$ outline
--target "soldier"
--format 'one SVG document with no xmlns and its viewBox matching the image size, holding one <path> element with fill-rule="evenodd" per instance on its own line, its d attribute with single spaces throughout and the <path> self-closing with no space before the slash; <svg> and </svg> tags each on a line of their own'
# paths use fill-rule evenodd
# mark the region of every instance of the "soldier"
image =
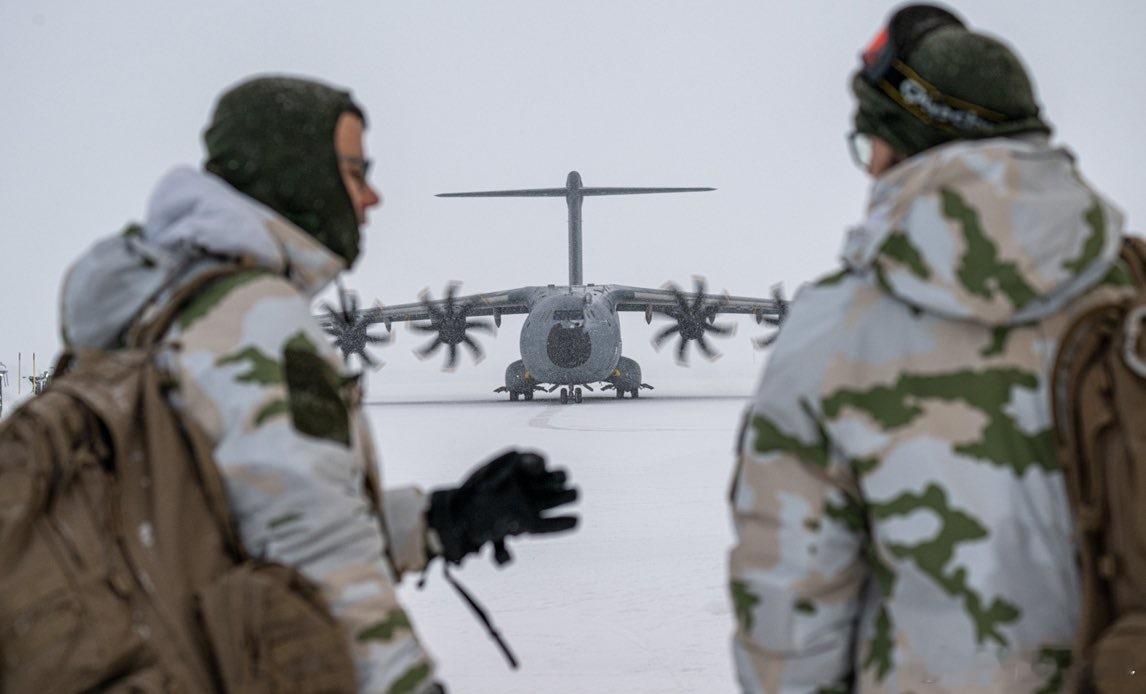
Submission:
<svg viewBox="0 0 1146 694">
<path fill-rule="evenodd" d="M 738 538 L 730 556 L 730 588 L 737 624 L 733 655 L 744 692 L 1054 692 L 1065 683 L 1078 620 L 1079 584 L 1071 512 L 1053 444 L 1047 381 L 1058 342 L 1069 319 L 1104 297 L 1125 292 L 1129 279 L 1118 258 L 1124 216 L 1082 178 L 1069 151 L 1052 146 L 1029 77 L 1007 44 L 967 28 L 955 15 L 934 6 L 913 5 L 898 10 L 865 53 L 851 84 L 858 101 L 852 143 L 859 162 L 874 179 L 866 219 L 846 237 L 841 270 L 800 291 L 746 417 L 730 499 Z"/>
<path fill-rule="evenodd" d="M 168 335 L 164 364 L 174 384 L 170 397 L 211 439 L 235 523 L 248 554 L 295 567 L 317 584 L 343 630 L 355 663 L 361 692 L 438 692 L 432 663 L 399 604 L 394 584 L 404 573 L 421 570 L 436 555 L 456 564 L 486 543 L 524 532 L 544 533 L 573 528 L 576 517 L 542 517 L 542 512 L 576 499 L 562 471 L 548 471 L 539 455 L 510 452 L 487 464 L 459 487 L 426 494 L 415 488 L 388 489 L 380 496 L 370 430 L 360 411 L 361 393 L 356 380 L 341 374 L 341 363 L 309 310 L 313 296 L 356 261 L 367 212 L 381 200 L 367 179 L 369 163 L 363 149 L 364 112 L 345 91 L 303 79 L 267 76 L 243 83 L 221 96 L 205 134 L 207 158 L 204 171 L 178 167 L 161 181 L 151 197 L 145 222 L 95 246 L 69 273 L 63 297 L 63 332 L 69 349 L 113 349 L 123 342 L 123 332 L 144 309 L 206 269 L 237 262 L 248 268 L 208 286 L 181 311 Z"/>
</svg>

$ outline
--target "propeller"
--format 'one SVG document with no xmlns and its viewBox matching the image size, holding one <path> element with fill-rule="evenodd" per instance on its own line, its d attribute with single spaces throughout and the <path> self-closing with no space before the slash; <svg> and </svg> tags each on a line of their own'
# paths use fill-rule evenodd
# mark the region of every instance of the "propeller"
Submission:
<svg viewBox="0 0 1146 694">
<path fill-rule="evenodd" d="M 490 322 L 467 318 L 474 307 L 474 302 L 458 303 L 455 298 L 459 284 L 452 281 L 447 287 L 444 305 L 435 305 L 428 290 L 422 290 L 421 301 L 429 316 L 429 324 L 412 324 L 412 328 L 421 332 L 436 333 L 435 337 L 424 346 L 414 351 L 415 355 L 422 359 L 427 358 L 445 345 L 448 351 L 444 370 L 452 370 L 457 366 L 459 345 L 465 345 L 478 363 L 484 358 L 483 350 L 467 331 L 473 330 L 494 333 L 495 329 Z"/>
<path fill-rule="evenodd" d="M 691 297 L 674 284 L 670 284 L 669 288 L 675 297 L 676 305 L 664 311 L 677 322 L 658 331 L 652 340 L 653 347 L 659 350 L 663 344 L 675 334 L 680 336 L 675 358 L 681 365 L 688 365 L 688 343 L 695 341 L 700 352 L 710 361 L 720 357 L 719 353 L 710 346 L 706 338 L 707 332 L 726 337 L 734 332 L 734 326 L 715 324 L 716 315 L 729 303 L 726 297 L 709 303 L 705 301 L 705 283 L 703 278 L 695 277 L 695 295 Z"/>
<path fill-rule="evenodd" d="M 779 336 L 780 328 L 787 318 L 789 310 L 789 303 L 784 297 L 782 285 L 778 284 L 772 286 L 772 297 L 777 307 L 777 312 L 775 316 L 757 316 L 757 323 L 765 323 L 777 329 L 765 336 L 753 340 L 754 346 L 758 349 L 764 349 L 772 346 Z"/>
<path fill-rule="evenodd" d="M 326 315 L 326 320 L 323 326 L 326 332 L 334 338 L 334 345 L 341 351 L 344 360 L 348 365 L 352 355 L 356 355 L 363 364 L 372 369 L 380 368 L 385 362 L 374 359 L 368 351 L 369 345 L 384 345 L 392 341 L 392 335 L 378 336 L 370 334 L 369 327 L 378 321 L 371 321 L 369 311 L 358 311 L 358 300 L 355 293 L 346 291 L 340 284 L 338 290 L 340 307 L 336 310 L 330 303 L 324 302 L 322 306 Z"/>
</svg>

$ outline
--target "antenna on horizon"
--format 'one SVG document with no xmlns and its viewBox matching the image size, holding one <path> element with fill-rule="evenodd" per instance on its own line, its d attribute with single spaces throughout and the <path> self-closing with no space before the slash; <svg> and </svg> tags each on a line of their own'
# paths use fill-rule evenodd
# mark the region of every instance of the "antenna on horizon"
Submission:
<svg viewBox="0 0 1146 694">
<path fill-rule="evenodd" d="M 656 188 L 640 187 L 583 187 L 580 174 L 576 171 L 570 171 L 564 188 L 554 188 L 448 193 L 437 194 L 437 197 L 564 197 L 567 202 L 569 239 L 569 286 L 583 285 L 582 260 L 582 203 L 585 196 L 649 194 L 714 191 L 712 187 L 660 187 Z"/>
</svg>

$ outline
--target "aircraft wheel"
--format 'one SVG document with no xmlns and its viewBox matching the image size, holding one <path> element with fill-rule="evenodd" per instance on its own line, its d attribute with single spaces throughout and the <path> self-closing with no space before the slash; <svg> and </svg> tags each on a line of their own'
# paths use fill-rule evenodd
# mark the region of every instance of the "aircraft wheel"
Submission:
<svg viewBox="0 0 1146 694">
<path fill-rule="evenodd" d="M 560 393 L 560 402 L 563 404 L 567 404 L 569 400 L 569 391 L 565 388 L 561 388 Z"/>
<path fill-rule="evenodd" d="M 513 401 L 517 401 L 519 396 L 519 394 L 518 393 L 514 391 L 510 391 L 509 396 L 510 400 Z"/>
<path fill-rule="evenodd" d="M 639 391 L 640 391 L 639 387 L 638 387 L 631 390 L 631 397 L 635 399 L 639 397 Z"/>
<path fill-rule="evenodd" d="M 619 388 L 616 388 L 615 397 L 618 399 L 623 399 L 624 397 L 624 390 Z"/>
<path fill-rule="evenodd" d="M 524 393 L 524 400 L 529 401 L 533 400 L 534 396 L 534 391 L 531 389 Z"/>
<path fill-rule="evenodd" d="M 583 402 L 583 397 L 582 388 L 578 387 L 574 389 L 574 401 L 579 404 Z"/>
</svg>

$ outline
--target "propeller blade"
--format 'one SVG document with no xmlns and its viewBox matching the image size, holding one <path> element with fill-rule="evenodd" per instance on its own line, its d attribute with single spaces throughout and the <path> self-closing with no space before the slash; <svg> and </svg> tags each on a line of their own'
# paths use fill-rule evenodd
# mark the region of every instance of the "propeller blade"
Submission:
<svg viewBox="0 0 1146 694">
<path fill-rule="evenodd" d="M 756 349 L 764 349 L 772 346 L 778 337 L 778 332 L 753 340 L 753 344 Z"/>
<path fill-rule="evenodd" d="M 730 335 L 735 333 L 736 327 L 733 323 L 732 325 L 726 324 L 716 324 L 714 323 L 707 326 L 707 331 L 720 335 Z"/>
<path fill-rule="evenodd" d="M 434 333 L 440 332 L 438 325 L 433 322 L 426 324 L 413 323 L 409 326 L 413 329 L 421 332 Z"/>
<path fill-rule="evenodd" d="M 392 341 L 392 337 L 388 336 L 380 336 L 372 335 L 367 333 L 363 336 L 365 341 L 371 344 L 387 344 Z"/>
<path fill-rule="evenodd" d="M 698 313 L 700 312 L 704 302 L 705 282 L 702 277 L 696 276 L 694 279 L 695 295 L 691 309 L 693 313 Z"/>
<path fill-rule="evenodd" d="M 777 284 L 772 286 L 772 297 L 778 308 L 777 317 L 780 322 L 784 321 L 788 314 L 790 302 L 785 299 L 782 284 Z"/>
<path fill-rule="evenodd" d="M 451 370 L 455 369 L 458 361 L 458 346 L 452 343 L 448 345 L 448 357 L 444 368 L 447 370 Z"/>
<path fill-rule="evenodd" d="M 477 319 L 468 319 L 466 322 L 466 330 L 476 330 L 489 333 L 490 334 L 496 334 L 496 330 L 490 322 Z"/>
<path fill-rule="evenodd" d="M 481 362 L 484 358 L 484 353 L 480 345 L 475 340 L 467 335 L 463 337 L 463 342 L 471 352 L 476 362 Z"/>
<path fill-rule="evenodd" d="M 439 336 L 419 349 L 414 351 L 415 355 L 422 359 L 426 359 L 439 349 L 443 343 Z"/>
<path fill-rule="evenodd" d="M 654 347 L 659 349 L 661 345 L 675 333 L 680 333 L 680 325 L 675 323 L 664 328 L 655 335 L 652 342 Z"/>
<path fill-rule="evenodd" d="M 681 315 L 686 315 L 690 312 L 688 301 L 685 295 L 676 285 L 672 285 L 670 288 L 673 294 L 679 309 Z"/>
<path fill-rule="evenodd" d="M 701 336 L 697 341 L 698 347 L 705 357 L 712 361 L 719 358 L 720 354 L 711 347 L 704 336 Z"/>
<path fill-rule="evenodd" d="M 710 323 L 714 321 L 716 317 L 730 302 L 730 300 L 726 298 L 722 298 L 705 307 L 702 312 L 704 316 Z"/>
<path fill-rule="evenodd" d="M 366 365 L 366 366 L 372 370 L 377 370 L 383 364 L 377 361 L 367 352 L 364 350 L 358 353 L 359 357 Z"/>
<path fill-rule="evenodd" d="M 442 310 L 432 303 L 432 296 L 428 289 L 422 290 L 419 294 L 420 299 L 423 306 L 427 311 L 430 317 L 431 322 L 440 322 L 444 317 Z"/>
<path fill-rule="evenodd" d="M 687 350 L 688 340 L 681 339 L 679 343 L 676 355 L 677 362 L 682 365 L 687 365 L 688 361 L 687 354 Z"/>
</svg>

